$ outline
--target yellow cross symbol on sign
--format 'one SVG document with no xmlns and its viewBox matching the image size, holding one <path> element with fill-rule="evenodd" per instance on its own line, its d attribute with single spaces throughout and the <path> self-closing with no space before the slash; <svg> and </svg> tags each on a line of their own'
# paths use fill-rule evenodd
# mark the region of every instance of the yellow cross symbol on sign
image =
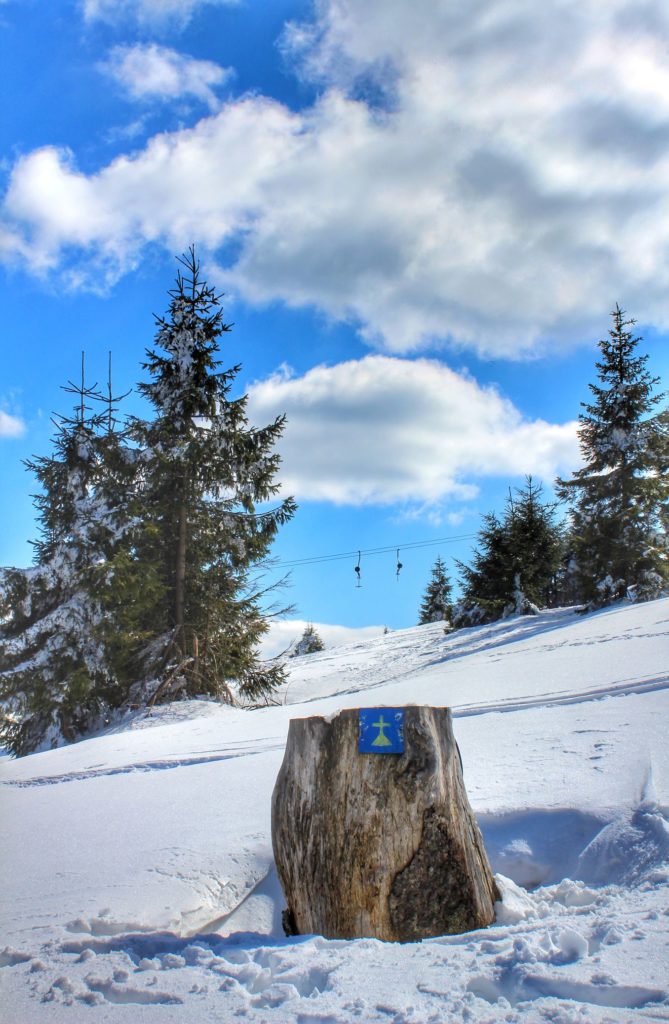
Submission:
<svg viewBox="0 0 669 1024">
<path fill-rule="evenodd" d="M 374 728 L 378 728 L 379 732 L 377 736 L 371 745 L 375 747 L 388 746 L 393 745 L 386 735 L 384 730 L 390 726 L 390 723 L 386 723 L 381 713 L 379 720 L 375 723 L 372 724 Z"/>
</svg>

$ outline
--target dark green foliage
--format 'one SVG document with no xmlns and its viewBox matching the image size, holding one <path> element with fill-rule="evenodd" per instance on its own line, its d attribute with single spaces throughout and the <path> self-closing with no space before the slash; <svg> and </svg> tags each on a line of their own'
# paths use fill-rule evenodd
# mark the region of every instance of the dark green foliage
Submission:
<svg viewBox="0 0 669 1024">
<path fill-rule="evenodd" d="M 282 416 L 260 430 L 248 425 L 245 397 L 233 398 L 230 390 L 240 367 L 222 371 L 216 358 L 219 337 L 226 331 L 218 295 L 202 281 L 192 249 L 182 260 L 187 277 L 178 276 L 167 318 L 158 320 L 156 348 L 148 353 L 149 382 L 139 386 L 154 408 L 154 419 L 132 419 L 123 431 L 118 426 L 113 398 L 92 388 L 69 386 L 80 398 L 74 418 L 58 418 L 53 454 L 27 463 L 41 485 L 36 502 L 40 527 L 34 568 L 0 570 L 0 739 L 17 755 L 76 736 L 100 723 L 111 710 L 200 694 L 233 700 L 234 690 L 251 702 L 265 701 L 284 679 L 280 664 L 258 662 L 257 646 L 267 628 L 265 605 L 270 587 L 260 588 L 261 569 L 277 530 L 295 513 L 292 498 L 260 510 L 277 492 L 278 456 L 273 450 L 285 424 Z M 88 403 L 104 403 L 93 414 Z"/>
<path fill-rule="evenodd" d="M 113 697 L 114 681 L 110 674 L 104 642 L 104 614 L 96 586 L 114 542 L 114 511 L 105 503 L 98 488 L 113 441 L 105 435 L 105 414 L 90 414 L 86 401 L 100 396 L 83 385 L 77 391 L 81 399 L 75 418 L 58 417 L 52 456 L 35 458 L 27 463 L 42 488 L 35 498 L 42 538 L 35 544 L 35 566 L 29 570 L 6 569 L 1 572 L 0 603 L 0 739 L 13 753 L 20 755 L 61 737 L 70 740 L 101 717 Z"/>
<path fill-rule="evenodd" d="M 599 383 L 589 385 L 593 398 L 580 417 L 579 438 L 584 465 L 567 480 L 557 480 L 558 494 L 570 504 L 572 561 L 571 566 L 572 584 L 580 600 L 594 607 L 628 595 L 640 599 L 659 596 L 668 579 L 667 525 L 669 502 L 669 412 L 651 413 L 664 396 L 653 393 L 660 378 L 653 378 L 646 369 L 647 355 L 638 355 L 639 338 L 628 329 L 635 323 L 616 305 L 608 338 L 599 342 L 601 357 L 596 364 Z"/>
<path fill-rule="evenodd" d="M 473 625 L 496 620 L 504 615 L 530 613 L 555 602 L 556 580 L 562 553 L 562 536 L 560 527 L 555 521 L 555 506 L 541 501 L 542 487 L 528 477 L 524 487 L 516 489 L 515 496 L 510 493 L 501 520 L 493 513 L 485 514 L 470 566 L 457 562 L 460 571 L 463 594 L 454 611 L 453 622 L 455 626 Z"/>
<path fill-rule="evenodd" d="M 312 624 L 308 624 L 305 628 L 301 638 L 290 652 L 289 657 L 296 657 L 313 653 L 324 650 L 324 645 L 322 639 Z"/>
<path fill-rule="evenodd" d="M 280 526 L 291 518 L 296 508 L 291 498 L 278 502 L 273 509 L 259 511 L 257 506 L 273 498 L 279 488 L 275 480 L 280 458 L 273 450 L 284 428 L 283 416 L 261 429 L 250 426 L 246 414 L 247 397 L 232 398 L 231 391 L 239 366 L 223 371 L 217 358 L 219 337 L 228 330 L 217 293 L 202 280 L 193 249 L 181 261 L 187 274 L 178 275 L 167 318 L 159 319 L 156 343 L 145 364 L 151 380 L 139 386 L 156 413 L 151 420 L 131 422 L 131 435 L 138 448 L 139 470 L 135 506 L 140 525 L 133 542 L 134 565 L 141 572 L 149 566 L 155 595 L 130 627 L 139 641 L 131 656 L 141 667 L 142 682 L 133 695 L 137 701 L 207 694 L 224 698 L 230 696 L 230 683 L 236 683 L 242 695 L 256 699 L 262 688 L 263 669 L 257 661 L 257 646 L 268 626 L 251 573 L 265 558 Z M 268 666 L 265 675 L 268 692 L 278 685 L 277 668 Z"/>
<path fill-rule="evenodd" d="M 471 566 L 457 561 L 461 579 L 462 597 L 453 608 L 452 623 L 454 627 L 472 626 L 495 620 L 501 616 L 511 597 L 513 584 L 513 577 L 510 567 L 511 558 L 504 525 L 494 513 L 487 513 L 482 516 L 482 525 L 477 536 L 477 545 L 473 553 Z"/>
<path fill-rule="evenodd" d="M 451 585 L 443 561 L 438 557 L 431 571 L 431 577 L 424 593 L 419 615 L 419 624 L 424 624 L 449 620 L 451 607 Z"/>
<path fill-rule="evenodd" d="M 523 610 L 517 603 L 524 601 L 531 606 L 550 607 L 556 603 L 556 576 L 559 570 L 563 553 L 563 529 L 556 521 L 556 504 L 542 502 L 542 486 L 534 483 L 532 477 L 528 476 L 524 487 L 516 489 L 514 497 L 510 495 L 507 505 L 508 546 L 511 557 L 514 585 L 514 600 L 518 614 Z"/>
</svg>

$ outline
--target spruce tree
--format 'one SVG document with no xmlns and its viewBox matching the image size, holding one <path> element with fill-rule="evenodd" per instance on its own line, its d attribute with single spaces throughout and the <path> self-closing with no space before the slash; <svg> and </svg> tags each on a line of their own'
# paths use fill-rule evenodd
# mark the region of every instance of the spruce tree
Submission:
<svg viewBox="0 0 669 1024">
<path fill-rule="evenodd" d="M 580 599 L 595 607 L 629 594 L 637 600 L 660 595 L 668 580 L 667 520 L 669 504 L 669 420 L 667 412 L 652 413 L 664 396 L 653 392 L 660 380 L 651 376 L 646 367 L 648 356 L 637 352 L 640 339 L 630 329 L 634 324 L 616 304 L 607 338 L 599 341 L 598 383 L 589 385 L 594 400 L 583 404 L 585 410 L 580 416 L 579 438 L 584 464 L 570 479 L 557 481 L 558 495 L 570 504 L 573 573 Z"/>
<path fill-rule="evenodd" d="M 442 621 L 448 621 L 450 616 L 451 596 L 451 585 L 446 570 L 444 562 L 438 557 L 431 571 L 431 576 L 424 593 L 419 615 L 419 624 L 424 624 Z"/>
<path fill-rule="evenodd" d="M 513 576 L 510 570 L 510 554 L 508 544 L 508 533 L 503 523 L 495 513 L 484 513 L 470 565 L 456 561 L 460 574 L 462 596 L 453 608 L 452 623 L 455 628 L 473 626 L 494 620 L 500 617 L 512 597 Z"/>
<path fill-rule="evenodd" d="M 83 384 L 83 367 L 81 387 L 70 384 L 65 390 L 76 392 L 79 399 L 74 417 L 55 417 L 56 432 L 51 456 L 30 459 L 25 465 L 35 474 L 41 489 L 35 498 L 41 537 L 35 544 L 35 566 L 29 569 L 3 569 L 0 588 L 0 739 L 15 755 L 23 755 L 38 747 L 73 739 L 100 719 L 112 700 L 115 683 L 104 641 L 105 613 L 96 592 L 115 539 L 112 511 L 103 499 L 98 486 L 105 472 L 105 459 L 116 440 L 107 433 L 108 416 L 102 411 L 92 412 L 88 403 L 102 398 L 98 391 Z"/>
<path fill-rule="evenodd" d="M 151 379 L 138 387 L 154 408 L 154 419 L 132 421 L 131 434 L 138 447 L 139 483 L 136 498 L 136 518 L 141 524 L 134 542 L 134 565 L 128 567 L 132 579 L 147 569 L 155 589 L 155 599 L 142 607 L 135 623 L 126 626 L 138 639 L 133 661 L 140 667 L 141 682 L 131 696 L 137 702 L 205 694 L 228 699 L 233 682 L 244 696 L 254 700 L 271 692 L 283 678 L 280 666 L 258 664 L 257 645 L 267 627 L 253 573 L 263 561 L 280 526 L 291 518 L 296 506 L 290 497 L 265 510 L 257 509 L 280 489 L 275 479 L 280 459 L 274 448 L 284 428 L 284 416 L 261 428 L 250 426 L 246 414 L 247 396 L 232 398 L 231 391 L 240 366 L 222 370 L 217 357 L 220 336 L 231 329 L 224 321 L 220 297 L 202 278 L 193 247 L 179 260 L 186 274 L 179 271 L 166 318 L 157 318 L 156 346 L 147 352 L 145 367 Z"/>
<path fill-rule="evenodd" d="M 324 644 L 320 636 L 312 624 L 308 624 L 305 628 L 301 637 L 290 652 L 289 657 L 293 658 L 318 652 L 324 650 Z"/>
<path fill-rule="evenodd" d="M 246 416 L 247 397 L 230 397 L 238 366 L 222 371 L 216 358 L 219 336 L 227 331 L 218 296 L 202 279 L 193 249 L 182 260 L 187 276 L 178 275 L 167 318 L 159 319 L 155 350 L 148 351 L 149 382 L 139 386 L 156 411 L 154 419 L 133 419 L 120 430 L 110 384 L 107 398 L 95 387 L 69 385 L 79 396 L 74 417 L 57 417 L 53 454 L 28 462 L 42 489 L 35 499 L 40 526 L 34 568 L 0 570 L 0 738 L 15 755 L 77 736 L 102 720 L 110 710 L 203 693 L 234 700 L 231 683 L 249 700 L 266 699 L 284 677 L 279 663 L 259 663 L 256 646 L 267 627 L 265 604 L 272 587 L 263 586 L 262 567 L 275 533 L 295 512 L 292 498 L 261 508 L 279 491 L 274 479 L 280 460 L 273 448 L 283 429 L 283 416 L 261 429 L 250 426 Z"/>
<path fill-rule="evenodd" d="M 562 531 L 555 518 L 555 505 L 542 501 L 542 488 L 529 475 L 523 487 L 509 493 L 501 520 L 495 513 L 485 513 L 470 566 L 458 561 L 463 594 L 454 611 L 453 624 L 459 627 L 493 621 L 505 615 L 534 613 L 541 607 L 554 604 L 556 596 L 556 579 L 560 566 L 563 548 Z"/>
<path fill-rule="evenodd" d="M 505 524 L 509 557 L 509 572 L 513 578 L 513 611 L 518 614 L 555 604 L 557 596 L 557 581 L 563 554 L 564 540 L 561 526 L 556 523 L 556 504 L 543 502 L 543 485 L 536 484 L 531 475 L 526 478 L 524 487 L 515 489 L 515 496 L 510 494 L 506 505 Z"/>
</svg>

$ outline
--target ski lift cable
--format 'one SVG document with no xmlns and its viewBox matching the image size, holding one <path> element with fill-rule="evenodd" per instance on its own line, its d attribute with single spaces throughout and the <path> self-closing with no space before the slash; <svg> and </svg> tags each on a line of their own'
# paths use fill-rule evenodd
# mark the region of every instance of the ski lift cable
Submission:
<svg viewBox="0 0 669 1024">
<path fill-rule="evenodd" d="M 381 547 L 349 551 L 282 561 L 275 563 L 275 567 L 288 568 L 358 557 L 358 564 L 361 555 L 367 556 L 378 555 L 399 550 L 396 544 Z M 413 550 L 474 539 L 478 534 L 469 534 L 438 538 L 431 540 L 419 541 L 402 544 L 402 551 Z"/>
</svg>

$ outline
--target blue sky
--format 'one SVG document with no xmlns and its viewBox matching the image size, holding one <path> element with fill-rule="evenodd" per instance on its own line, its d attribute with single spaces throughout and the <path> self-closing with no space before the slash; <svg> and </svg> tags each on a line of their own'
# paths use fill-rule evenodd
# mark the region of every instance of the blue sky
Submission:
<svg viewBox="0 0 669 1024">
<path fill-rule="evenodd" d="M 355 588 L 355 556 L 295 567 L 287 596 L 301 620 L 349 627 L 413 625 L 434 558 L 466 558 L 482 512 L 498 507 L 529 472 L 546 484 L 578 465 L 575 422 L 615 302 L 636 317 L 653 372 L 667 380 L 669 305 L 669 12 L 662 0 L 554 0 L 546 6 L 519 0 L 415 0 L 264 0 L 4 0 L 0 5 L 2 80 L 0 250 L 3 309 L 0 445 L 3 464 L 0 564 L 28 564 L 34 532 L 31 479 L 21 459 L 49 451 L 52 413 L 69 409 L 60 385 L 77 376 L 83 348 L 91 379 L 104 379 L 108 350 L 113 352 L 116 390 L 133 387 L 154 332 L 153 313 L 164 313 L 179 253 L 195 242 L 208 278 L 221 289 L 232 332 L 223 339 L 222 360 L 243 365 L 238 381 L 256 423 L 286 411 L 282 478 L 301 506 L 274 549 L 280 563 L 362 549 L 362 588 Z M 404 569 L 395 579 L 396 548 Z"/>
</svg>

